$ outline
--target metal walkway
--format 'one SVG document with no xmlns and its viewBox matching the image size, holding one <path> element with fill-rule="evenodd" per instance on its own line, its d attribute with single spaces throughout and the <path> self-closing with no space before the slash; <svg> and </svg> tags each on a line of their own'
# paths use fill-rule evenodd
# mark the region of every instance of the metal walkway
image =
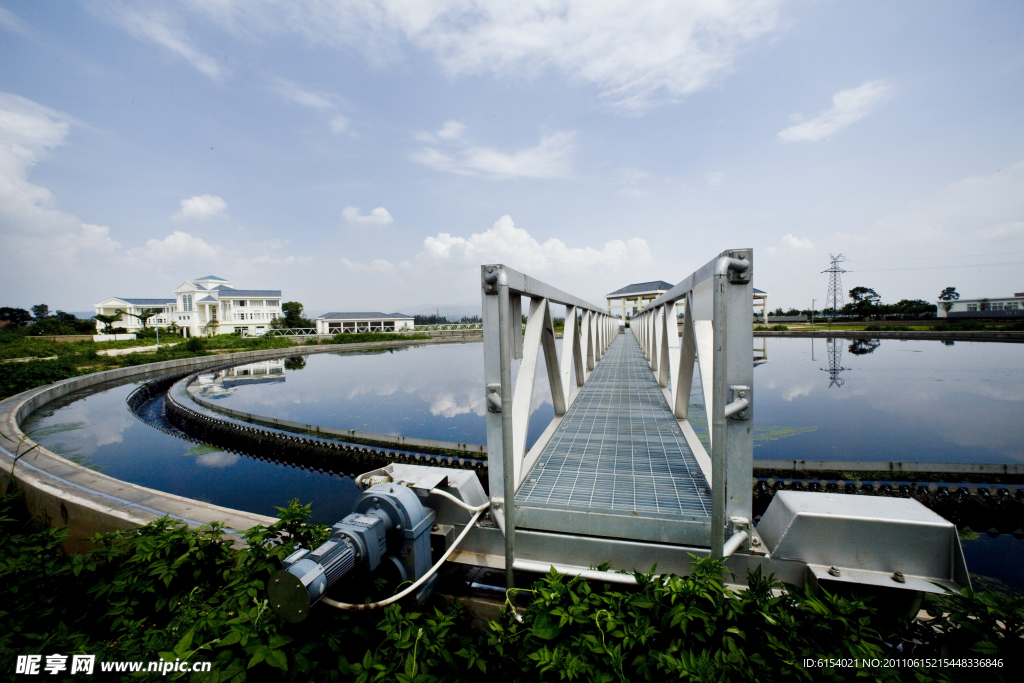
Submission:
<svg viewBox="0 0 1024 683">
<path fill-rule="evenodd" d="M 711 516 L 711 490 L 633 334 L 618 334 L 539 457 L 537 463 L 516 494 L 517 527 L 571 532 L 613 534 L 628 538 L 673 542 L 703 542 Z"/>
</svg>

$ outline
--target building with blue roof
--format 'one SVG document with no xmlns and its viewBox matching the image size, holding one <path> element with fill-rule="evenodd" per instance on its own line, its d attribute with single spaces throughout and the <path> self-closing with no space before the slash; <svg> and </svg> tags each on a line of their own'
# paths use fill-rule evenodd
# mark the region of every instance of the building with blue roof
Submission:
<svg viewBox="0 0 1024 683">
<path fill-rule="evenodd" d="M 174 293 L 174 297 L 166 299 L 114 297 L 94 305 L 97 314 L 113 315 L 119 310 L 123 312 L 121 318 L 114 326 L 125 328 L 129 333 L 143 329 L 141 316 L 146 316 L 146 326 L 174 330 L 186 337 L 228 333 L 243 330 L 257 334 L 269 329 L 273 321 L 282 316 L 281 305 L 282 299 L 281 290 L 263 289 L 237 289 L 226 279 L 210 275 L 181 283 Z M 98 328 L 103 328 L 102 323 L 97 323 Z"/>
</svg>

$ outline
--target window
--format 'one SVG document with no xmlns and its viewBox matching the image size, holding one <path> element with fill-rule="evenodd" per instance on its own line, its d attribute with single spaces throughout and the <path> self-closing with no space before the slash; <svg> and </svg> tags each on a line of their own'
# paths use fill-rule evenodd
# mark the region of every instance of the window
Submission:
<svg viewBox="0 0 1024 683">
<path fill-rule="evenodd" d="M 248 303 L 249 306 L 261 306 L 263 305 L 263 301 L 261 300 L 250 300 Z"/>
<path fill-rule="evenodd" d="M 190 294 L 184 294 L 182 297 L 182 305 L 184 311 L 193 311 L 193 296 Z"/>
<path fill-rule="evenodd" d="M 976 312 L 978 309 L 978 305 L 976 304 L 967 304 L 967 308 L 968 312 Z"/>
<path fill-rule="evenodd" d="M 1003 310 L 1003 304 L 1001 303 L 995 303 L 991 305 L 991 310 L 995 311 L 999 311 Z"/>
<path fill-rule="evenodd" d="M 237 300 L 235 305 L 242 307 L 246 306 L 247 304 L 246 300 Z"/>
<path fill-rule="evenodd" d="M 274 300 L 265 300 L 264 302 L 264 306 L 268 307 L 272 307 L 276 308 L 278 305 L 278 301 Z"/>
<path fill-rule="evenodd" d="M 1015 302 L 1011 303 L 1009 303 L 1005 304 L 1004 309 L 1005 310 L 1019 310 L 1019 304 Z"/>
</svg>

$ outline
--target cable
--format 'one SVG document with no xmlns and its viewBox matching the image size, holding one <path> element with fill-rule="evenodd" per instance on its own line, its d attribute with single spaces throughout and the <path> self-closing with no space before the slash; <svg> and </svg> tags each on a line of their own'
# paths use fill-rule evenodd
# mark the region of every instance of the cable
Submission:
<svg viewBox="0 0 1024 683">
<path fill-rule="evenodd" d="M 948 259 L 953 259 L 977 257 L 1013 255 L 1024 254 L 1024 252 L 1001 252 L 997 253 L 975 254 L 948 256 L 910 257 L 905 257 L 889 259 L 851 259 L 852 261 L 859 262 L 901 261 L 912 260 L 925 260 Z"/>
<path fill-rule="evenodd" d="M 408 588 L 397 594 L 387 599 L 372 603 L 358 604 L 343 603 L 323 596 L 320 601 L 330 606 L 344 610 L 367 610 L 379 608 L 393 603 L 408 595 L 420 586 L 440 568 L 475 524 L 484 510 L 480 509 L 475 512 L 472 518 L 461 533 L 455 540 L 452 545 L 434 566 L 429 569 L 425 574 Z M 490 506 L 489 501 L 484 507 Z M 437 492 L 436 488 L 431 492 Z"/>
<path fill-rule="evenodd" d="M 1002 263 L 970 264 L 960 265 L 927 266 L 923 267 L 903 268 L 887 269 L 889 268 L 877 269 L 852 269 L 847 272 L 874 272 L 897 271 L 913 270 L 934 269 L 974 268 L 983 268 L 995 266 L 999 266 L 1022 265 L 1024 262 L 1004 262 Z"/>
<path fill-rule="evenodd" d="M 429 491 L 432 494 L 439 495 L 450 500 L 462 508 L 471 512 L 477 512 L 485 510 L 490 504 L 490 502 L 486 502 L 478 506 L 472 506 L 468 505 L 451 494 L 442 490 L 434 488 Z"/>
</svg>

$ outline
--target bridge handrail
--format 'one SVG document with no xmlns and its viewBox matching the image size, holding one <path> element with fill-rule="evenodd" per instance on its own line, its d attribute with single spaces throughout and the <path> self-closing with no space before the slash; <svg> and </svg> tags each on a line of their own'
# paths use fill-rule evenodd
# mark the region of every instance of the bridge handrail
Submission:
<svg viewBox="0 0 1024 683">
<path fill-rule="evenodd" d="M 505 537 L 506 582 L 513 587 L 513 564 L 515 560 L 515 493 L 618 331 L 618 322 L 602 308 L 501 264 L 481 265 L 481 278 L 484 349 L 484 371 L 489 484 L 492 514 Z M 528 453 L 526 447 L 537 365 L 542 348 L 556 416 Z M 566 307 L 561 360 L 557 355 L 550 304 L 560 304 Z M 522 324 L 522 299 L 529 296 L 529 309 L 525 329 Z M 511 366 L 516 359 L 521 361 L 514 391 L 511 377 Z M 571 374 L 575 374 L 575 387 L 569 387 Z"/>
<path fill-rule="evenodd" d="M 251 332 L 242 329 L 242 338 L 256 338 L 266 336 L 332 336 L 336 334 L 351 334 L 363 332 L 382 332 L 409 333 L 425 331 L 470 331 L 483 329 L 483 322 L 479 323 L 457 323 L 426 325 L 416 325 L 411 328 L 407 327 L 397 329 L 393 326 L 384 325 L 368 326 L 332 331 L 326 333 L 318 332 L 317 328 L 272 328 L 262 332 Z"/>
<path fill-rule="evenodd" d="M 413 331 L 445 331 L 468 330 L 483 330 L 483 322 L 477 323 L 451 323 L 443 324 L 421 325 L 414 325 Z"/>
<path fill-rule="evenodd" d="M 753 313 L 753 249 L 738 249 L 723 252 L 642 309 L 631 321 L 631 328 L 668 399 L 673 412 L 705 472 L 712 486 L 712 555 L 722 557 L 726 534 L 750 529 L 752 517 L 753 407 L 752 317 Z M 687 419 L 695 358 L 699 367 L 708 420 L 711 449 L 710 463 Z M 684 306 L 681 335 L 675 308 L 678 303 Z"/>
</svg>

